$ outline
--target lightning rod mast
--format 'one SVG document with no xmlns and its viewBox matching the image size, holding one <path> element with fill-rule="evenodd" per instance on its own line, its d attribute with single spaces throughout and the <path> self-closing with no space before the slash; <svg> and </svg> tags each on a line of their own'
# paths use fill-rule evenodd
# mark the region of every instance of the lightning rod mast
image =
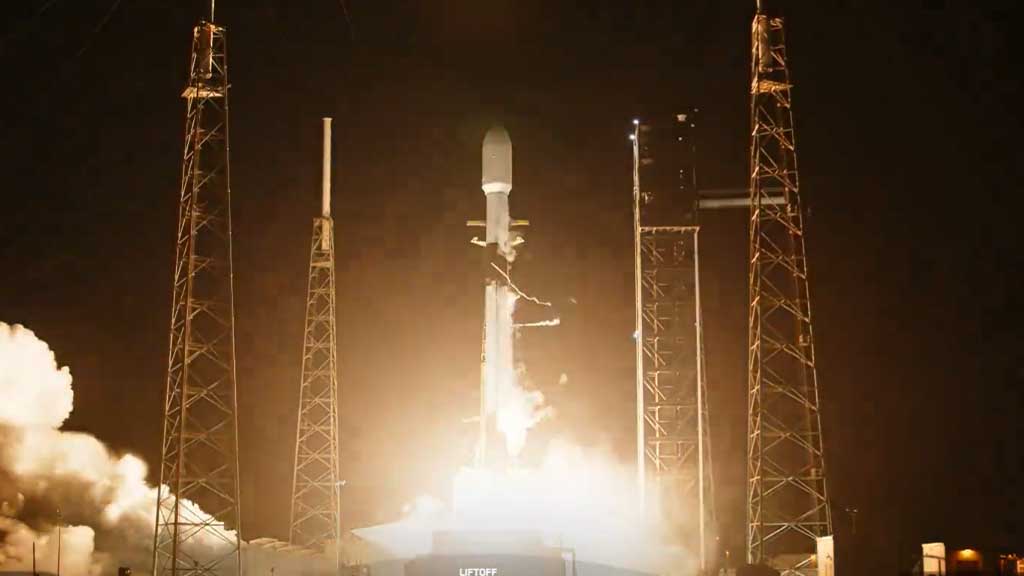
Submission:
<svg viewBox="0 0 1024 576">
<path fill-rule="evenodd" d="M 331 179 L 331 118 L 323 118 L 323 141 L 321 214 L 313 219 L 303 349 L 290 524 L 290 539 L 292 544 L 323 549 L 326 554 L 333 555 L 338 566 L 341 562 L 340 501 L 338 387 L 337 345 L 336 336 L 334 250 L 333 220 L 330 209 Z"/>
</svg>

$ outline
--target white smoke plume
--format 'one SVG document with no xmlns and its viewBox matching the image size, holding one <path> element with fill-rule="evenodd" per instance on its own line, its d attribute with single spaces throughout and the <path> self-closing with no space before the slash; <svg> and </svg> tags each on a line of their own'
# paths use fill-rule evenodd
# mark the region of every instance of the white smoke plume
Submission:
<svg viewBox="0 0 1024 576">
<path fill-rule="evenodd" d="M 452 496 L 446 503 L 435 496 L 422 496 L 407 508 L 404 518 L 394 523 L 356 530 L 355 534 L 381 552 L 375 559 L 412 558 L 420 555 L 448 553 L 439 549 L 438 535 L 458 534 L 452 538 L 468 540 L 465 551 L 474 553 L 524 554 L 521 549 L 514 552 L 502 548 L 526 533 L 549 549 L 571 549 L 575 555 L 579 576 L 588 576 L 584 564 L 610 566 L 654 574 L 693 575 L 697 569 L 696 555 L 676 547 L 664 545 L 671 528 L 680 518 L 666 518 L 659 503 L 651 496 L 641 505 L 634 466 L 620 465 L 608 451 L 584 449 L 566 439 L 551 441 L 539 465 L 526 465 L 518 459 L 532 427 L 556 414 L 541 392 L 531 387 L 522 363 L 513 369 L 503 368 L 485 373 L 495 377 L 496 398 L 497 429 L 503 434 L 512 462 L 511 466 L 465 467 L 452 472 Z M 510 315 L 519 294 L 508 292 Z M 563 374 L 558 383 L 564 385 L 568 378 Z M 691 523 L 695 515 L 681 520 Z M 483 549 L 496 543 L 497 549 Z"/>
<path fill-rule="evenodd" d="M 58 368 L 54 354 L 44 342 L 35 337 L 34 333 L 19 325 L 11 326 L 0 321 L 0 396 L 0 423 L 16 427 L 41 426 L 57 428 L 66 420 L 72 410 L 73 394 L 71 387 L 71 376 L 67 368 Z"/>
<path fill-rule="evenodd" d="M 31 569 L 33 541 L 38 571 L 56 572 L 57 527 L 60 523 L 61 576 L 89 576 L 114 573 L 118 566 L 128 566 L 143 574 L 150 568 L 157 489 L 146 483 L 147 465 L 133 454 L 114 455 L 101 441 L 89 434 L 58 429 L 71 413 L 73 402 L 72 377 L 67 367 L 59 367 L 49 346 L 24 326 L 0 323 L 0 506 L 0 571 Z M 192 517 L 209 517 L 193 503 L 182 500 L 183 512 Z M 223 546 L 222 539 L 194 542 L 196 548 Z"/>
<path fill-rule="evenodd" d="M 14 519 L 0 515 L 0 533 L 4 536 L 0 544 L 0 570 L 9 571 L 31 572 L 33 568 L 32 548 L 35 543 L 35 569 L 39 572 L 57 573 L 57 548 L 58 532 L 56 528 L 51 528 L 45 531 L 37 531 Z M 65 526 L 60 531 L 61 574 L 100 574 L 103 570 L 103 560 L 94 551 L 94 530 L 87 526 Z"/>
<path fill-rule="evenodd" d="M 525 446 L 529 431 L 542 421 L 553 417 L 555 413 L 554 407 L 546 404 L 544 393 L 532 386 L 523 363 L 518 363 L 514 371 L 499 382 L 496 421 L 497 430 L 504 436 L 508 454 L 517 460 Z"/>
<path fill-rule="evenodd" d="M 115 454 L 93 435 L 59 430 L 71 412 L 73 404 L 72 377 L 67 367 L 59 367 L 49 346 L 26 327 L 0 322 L 0 571 L 31 571 L 34 542 L 37 571 L 55 573 L 59 524 L 62 576 L 93 576 L 114 574 L 119 566 L 129 566 L 136 574 L 145 575 L 151 569 L 157 488 L 146 483 L 147 465 L 133 454 Z M 333 565 L 320 554 L 278 552 L 278 546 L 268 541 L 257 541 L 250 545 L 243 543 L 243 561 L 251 568 L 266 566 L 293 566 L 296 573 L 323 574 Z M 218 534 L 204 532 L 184 544 L 191 557 L 223 556 L 225 542 L 234 539 L 234 532 L 225 531 Z M 194 503 L 180 500 L 181 515 L 198 523 L 211 518 Z"/>
<path fill-rule="evenodd" d="M 144 569 L 149 564 L 155 506 L 155 489 L 145 483 L 146 465 L 134 455 L 113 455 L 104 444 L 90 434 L 59 431 L 73 407 L 72 377 L 67 367 L 59 367 L 49 346 L 27 328 L 0 322 L 0 431 L 0 570 L 31 570 L 33 541 L 36 545 L 37 570 L 56 573 L 57 523 L 61 524 L 61 575 L 85 576 L 116 571 L 118 564 Z"/>
<path fill-rule="evenodd" d="M 487 370 L 487 376 L 494 375 L 496 382 L 486 384 L 495 397 L 494 410 L 497 430 L 504 436 L 507 454 L 516 460 L 525 446 L 529 430 L 545 419 L 551 418 L 554 414 L 554 409 L 546 404 L 543 393 L 532 386 L 527 375 L 525 366 L 520 362 L 513 368 L 493 372 Z M 513 321 L 513 315 L 519 299 L 524 296 L 513 286 L 514 290 L 499 291 L 499 297 L 507 298 L 507 305 L 503 310 L 507 313 L 508 343 L 508 354 L 511 354 L 511 343 L 517 336 L 517 328 Z"/>
<path fill-rule="evenodd" d="M 436 497 L 422 496 L 409 506 L 405 516 L 398 522 L 355 530 L 358 536 L 382 551 L 375 559 L 404 558 L 443 552 L 437 549 L 436 534 L 463 534 L 467 539 L 488 542 L 486 534 L 535 535 L 548 547 L 573 550 L 577 564 L 577 574 L 587 576 L 589 566 L 610 566 L 644 573 L 691 575 L 697 571 L 696 555 L 680 548 L 664 545 L 668 519 L 658 515 L 659 503 L 649 498 L 645 506 L 639 503 L 634 468 L 617 463 L 612 455 L 602 450 L 582 448 L 565 439 L 550 443 L 543 462 L 536 466 L 496 470 L 465 467 L 454 473 L 452 498 L 446 502 Z M 483 550 L 477 544 L 474 553 L 510 553 L 507 549 Z M 530 555 L 529 549 L 513 552 Z"/>
<path fill-rule="evenodd" d="M 484 464 L 452 470 L 452 494 L 446 503 L 436 496 L 422 496 L 407 508 L 405 516 L 397 522 L 356 530 L 356 535 L 380 552 L 377 561 L 451 552 L 448 546 L 463 547 L 465 553 L 544 554 L 556 549 L 572 549 L 582 576 L 586 576 L 585 564 L 611 566 L 656 574 L 695 574 L 697 567 L 694 553 L 665 544 L 680 517 L 667 518 L 656 499 L 649 496 L 642 505 L 634 466 L 620 465 L 609 451 L 583 449 L 566 438 L 549 442 L 542 462 L 531 466 L 519 460 L 531 428 L 556 414 L 541 392 L 530 385 L 524 365 L 502 362 L 500 358 L 485 369 L 485 386 L 494 393 L 497 430 L 504 436 L 507 452 L 512 458 L 511 465 Z M 551 305 L 523 294 L 497 266 L 512 288 L 499 294 L 508 298 L 506 325 L 514 328 L 511 316 L 520 297 L 547 306 Z M 506 547 L 522 541 L 534 542 L 512 551 Z M 568 379 L 563 373 L 558 383 L 564 386 Z M 695 516 L 681 519 L 689 524 Z"/>
</svg>

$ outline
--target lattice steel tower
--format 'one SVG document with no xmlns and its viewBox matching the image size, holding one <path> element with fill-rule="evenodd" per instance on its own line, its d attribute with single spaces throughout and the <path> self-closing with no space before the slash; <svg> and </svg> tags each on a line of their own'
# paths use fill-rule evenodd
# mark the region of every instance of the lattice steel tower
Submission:
<svg viewBox="0 0 1024 576">
<path fill-rule="evenodd" d="M 771 564 L 785 575 L 813 574 L 816 538 L 832 534 L 827 494 L 804 238 L 791 105 L 791 85 L 788 72 L 782 19 L 765 16 L 759 3 L 752 25 L 750 226 L 748 390 L 747 553 L 749 562 Z M 783 202 L 775 200 L 781 190 Z"/>
<path fill-rule="evenodd" d="M 340 500 L 337 361 L 335 317 L 335 287 L 333 222 L 330 211 L 330 164 L 331 118 L 324 118 L 322 212 L 313 222 L 303 348 L 290 527 L 290 539 L 293 544 L 322 549 L 340 562 Z"/>
<path fill-rule="evenodd" d="M 698 553 L 702 571 L 707 569 L 707 541 L 713 514 L 713 506 L 708 413 L 699 286 L 698 226 L 678 224 L 685 219 L 669 208 L 688 204 L 681 196 L 694 195 L 691 164 L 680 170 L 678 141 L 690 146 L 688 129 L 692 126 L 692 118 L 683 113 L 674 118 L 673 126 L 641 124 L 634 120 L 633 145 L 633 189 L 635 284 L 637 431 L 637 460 L 640 488 L 648 500 L 647 487 L 656 490 L 655 499 L 678 541 Z M 652 156 L 651 134 L 670 144 L 656 150 Z"/>
<path fill-rule="evenodd" d="M 228 128 L 228 89 L 225 29 L 214 24 L 212 6 L 210 18 L 194 27 L 189 82 L 182 95 L 186 102 L 185 150 L 183 155 L 172 303 L 168 368 L 164 414 L 160 488 L 157 499 L 153 576 L 179 575 L 240 574 L 237 424 L 234 340 Z M 188 502 L 197 504 L 204 513 Z"/>
</svg>

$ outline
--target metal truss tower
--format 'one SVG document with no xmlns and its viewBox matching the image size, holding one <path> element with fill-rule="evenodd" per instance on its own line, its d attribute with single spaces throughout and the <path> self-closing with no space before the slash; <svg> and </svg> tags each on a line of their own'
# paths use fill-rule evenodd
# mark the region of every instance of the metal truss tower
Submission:
<svg viewBox="0 0 1024 576">
<path fill-rule="evenodd" d="M 156 511 L 153 576 L 180 575 L 241 574 L 235 359 L 228 131 L 228 89 L 225 29 L 213 23 L 212 10 L 210 19 L 194 27 L 189 81 L 181 96 L 186 100 L 185 150 L 183 154 L 173 290 L 160 483 Z"/>
<path fill-rule="evenodd" d="M 665 215 L 647 204 L 654 198 L 655 178 L 645 179 L 654 160 L 648 156 L 645 138 L 651 127 L 635 122 L 631 138 L 633 146 L 633 190 L 635 286 L 637 430 L 637 462 L 640 487 L 645 499 L 655 500 L 669 523 L 677 528 L 676 535 L 682 543 L 698 553 L 702 571 L 707 569 L 707 540 L 713 513 L 712 481 L 706 384 L 699 286 L 698 227 L 691 225 L 648 225 Z M 663 164 L 675 166 L 671 158 L 665 158 Z M 656 491 L 653 499 L 645 493 L 649 489 Z M 677 181 L 680 170 L 671 170 Z"/>
<path fill-rule="evenodd" d="M 321 549 L 334 556 L 340 563 L 340 501 L 337 350 L 335 319 L 335 288 L 333 220 L 330 211 L 330 165 L 331 119 L 324 117 L 322 214 L 313 220 L 303 350 L 290 525 L 290 540 L 292 544 Z"/>
<path fill-rule="evenodd" d="M 750 201 L 749 294 L 747 512 L 747 561 L 770 564 L 785 575 L 813 574 L 816 539 L 832 533 L 827 493 L 804 238 L 788 72 L 782 19 L 765 16 L 759 5 L 752 24 Z"/>
</svg>

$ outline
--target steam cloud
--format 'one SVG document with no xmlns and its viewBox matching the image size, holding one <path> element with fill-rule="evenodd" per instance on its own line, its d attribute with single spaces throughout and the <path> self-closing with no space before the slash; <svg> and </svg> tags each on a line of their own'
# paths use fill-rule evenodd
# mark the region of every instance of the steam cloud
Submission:
<svg viewBox="0 0 1024 576">
<path fill-rule="evenodd" d="M 72 377 L 67 367 L 59 367 L 49 346 L 27 328 L 0 322 L 0 423 L 0 570 L 32 570 L 32 543 L 36 544 L 37 571 L 57 572 L 57 524 L 61 522 L 61 575 L 88 576 L 116 571 L 118 564 L 142 568 L 149 566 L 156 493 L 145 481 L 146 465 L 134 455 L 113 455 L 104 444 L 91 435 L 58 430 L 71 412 L 73 404 Z M 63 518 L 58 520 L 58 507 Z"/>
<path fill-rule="evenodd" d="M 49 346 L 24 327 L 0 322 L 0 571 L 31 571 L 34 545 L 38 571 L 56 573 L 57 525 L 61 523 L 61 573 L 70 576 L 95 576 L 112 573 L 123 564 L 143 575 L 150 566 L 157 489 L 145 482 L 147 467 L 142 460 L 130 454 L 116 455 L 93 435 L 59 430 L 73 407 L 72 377 L 67 367 L 59 367 Z M 453 496 L 448 506 L 431 497 L 420 498 L 402 521 L 355 531 L 363 541 L 393 557 L 408 557 L 431 552 L 431 535 L 436 532 L 533 531 L 543 535 L 546 544 L 573 547 L 579 560 L 660 573 L 692 571 L 694 557 L 683 550 L 656 545 L 665 528 L 650 501 L 646 510 L 638 508 L 632 467 L 619 465 L 608 453 L 584 450 L 565 440 L 550 443 L 544 460 L 538 466 L 496 470 L 464 468 L 453 475 Z M 539 392 L 523 388 L 523 366 L 508 376 L 510 386 L 503 393 L 504 414 L 501 427 L 512 447 L 521 449 L 530 428 L 553 413 Z M 247 547 L 248 567 L 292 565 L 305 573 L 325 573 L 324 557 L 285 558 L 257 541 Z M 206 516 L 194 503 L 182 501 L 184 514 Z M 221 545 L 211 540 L 194 542 L 197 548 Z M 58 506 L 64 518 L 59 523 Z"/>
<path fill-rule="evenodd" d="M 36 566 L 38 572 L 57 573 L 58 528 L 60 524 L 61 576 L 93 576 L 115 573 L 119 566 L 130 566 L 137 574 L 146 574 L 151 567 L 157 488 L 146 483 L 147 465 L 133 454 L 116 455 L 93 435 L 59 430 L 73 407 L 72 377 L 67 367 L 59 367 L 49 346 L 26 327 L 0 322 L 0 571 L 32 571 L 34 542 Z M 280 552 L 272 540 L 242 543 L 244 561 L 253 572 L 265 573 L 273 566 L 308 575 L 325 574 L 332 565 L 320 554 Z M 191 557 L 223 556 L 225 543 L 235 535 L 203 532 L 182 544 Z M 211 518 L 193 502 L 180 500 L 180 513 L 195 523 Z"/>
<path fill-rule="evenodd" d="M 583 449 L 567 439 L 551 441 L 541 464 L 500 470 L 464 467 L 453 476 L 453 495 L 448 503 L 432 496 L 421 496 L 407 508 L 405 517 L 394 523 L 354 530 L 355 534 L 384 553 L 375 559 L 392 557 L 407 558 L 439 552 L 434 536 L 439 533 L 462 534 L 471 541 L 487 534 L 532 534 L 539 537 L 544 546 L 573 550 L 580 576 L 595 573 L 608 574 L 595 566 L 609 566 L 643 573 L 692 575 L 697 572 L 697 559 L 691 551 L 663 544 L 673 518 L 662 516 L 658 502 L 649 497 L 646 506 L 640 506 L 633 467 L 620 465 L 610 453 L 597 449 Z M 472 553 L 535 554 L 538 550 L 529 548 L 512 551 L 506 548 L 483 550 L 478 543 Z"/>
<path fill-rule="evenodd" d="M 157 489 L 146 483 L 147 465 L 133 454 L 115 455 L 98 439 L 86 433 L 68 432 L 58 429 L 71 413 L 73 402 L 72 378 L 67 367 L 59 367 L 49 346 L 24 326 L 0 323 L 0 433 L 0 570 L 32 570 L 32 543 L 36 543 L 36 569 L 42 572 L 57 572 L 57 527 L 60 523 L 61 575 L 88 576 L 113 573 L 120 566 L 129 566 L 143 574 L 150 568 Z M 213 535 L 188 541 L 195 551 L 217 554 L 224 541 Z M 209 517 L 196 504 L 182 499 L 182 514 L 195 519 Z"/>
<path fill-rule="evenodd" d="M 532 466 L 521 463 L 517 458 L 525 445 L 530 430 L 541 421 L 556 414 L 541 392 L 530 387 L 523 363 L 497 376 L 497 428 L 504 436 L 513 464 L 509 467 L 465 467 L 453 472 L 451 500 L 446 503 L 434 496 L 421 496 L 407 508 L 405 517 L 397 522 L 355 530 L 355 534 L 384 553 L 375 558 L 409 558 L 432 553 L 448 553 L 438 549 L 437 534 L 454 533 L 469 541 L 466 553 L 509 553 L 510 534 L 529 534 L 550 549 L 572 549 L 577 561 L 585 564 L 610 566 L 657 574 L 694 574 L 697 569 L 696 557 L 690 551 L 663 544 L 672 524 L 693 522 L 695 510 L 669 516 L 653 496 L 641 507 L 634 467 L 619 464 L 611 454 L 600 450 L 585 450 L 566 438 L 549 442 L 542 462 Z M 508 293 L 510 315 L 519 294 Z M 497 534 L 491 541 L 503 543 L 488 551 L 488 534 Z M 587 576 L 587 568 L 580 564 L 576 573 Z M 538 553 L 535 548 L 514 553 Z M 568 381 L 563 373 L 560 385 Z M 657 494 L 652 485 L 649 494 Z"/>
<path fill-rule="evenodd" d="M 530 386 L 525 367 L 521 362 L 506 373 L 499 373 L 495 386 L 497 397 L 496 425 L 499 432 L 504 436 L 507 453 L 516 460 L 524 448 L 529 431 L 540 422 L 554 415 L 554 409 L 546 404 L 543 393 Z M 506 322 L 510 330 L 514 332 L 516 328 L 513 319 L 514 311 L 522 294 L 517 287 L 512 291 L 499 292 L 499 296 L 508 298 Z M 540 302 L 534 298 L 523 295 L 529 300 Z"/>
<path fill-rule="evenodd" d="M 0 424 L 19 427 L 43 426 L 56 429 L 66 420 L 72 410 L 73 394 L 71 387 L 71 376 L 67 368 L 58 368 L 53 353 L 44 342 L 35 337 L 34 333 L 18 325 L 10 326 L 0 321 L 0 398 L 5 399 L 0 404 Z"/>
</svg>

